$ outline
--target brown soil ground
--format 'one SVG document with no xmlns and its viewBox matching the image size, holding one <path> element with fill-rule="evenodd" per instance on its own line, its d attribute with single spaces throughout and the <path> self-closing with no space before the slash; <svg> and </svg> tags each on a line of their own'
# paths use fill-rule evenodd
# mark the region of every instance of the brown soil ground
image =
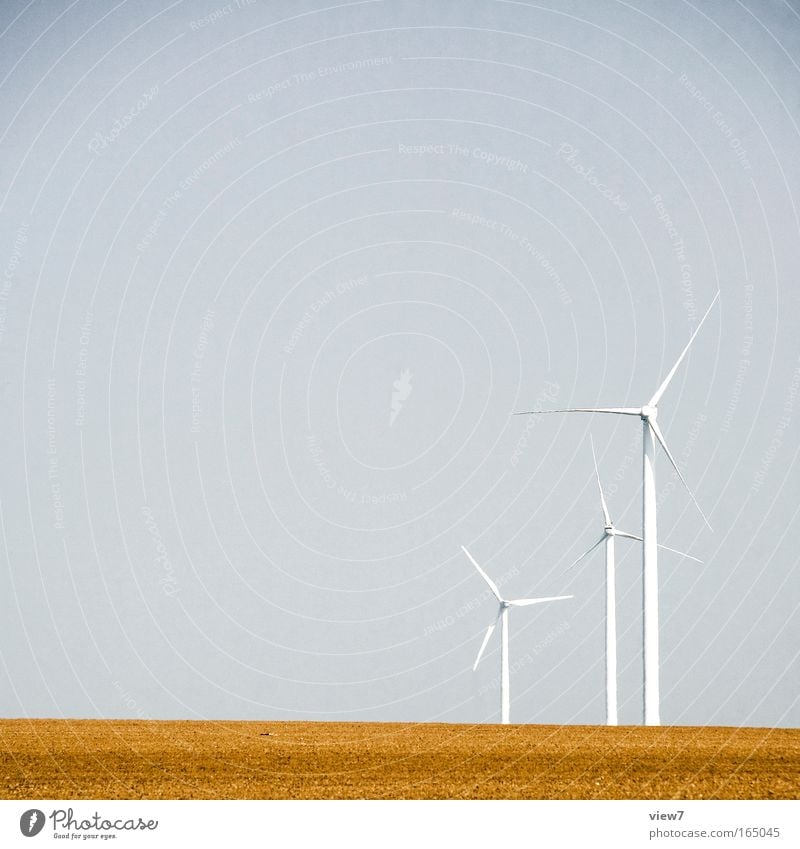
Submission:
<svg viewBox="0 0 800 849">
<path fill-rule="evenodd" d="M 272 722 L 0 720 L 0 795 L 14 799 L 225 799 L 347 798 L 590 799 L 713 799 L 800 798 L 800 730 L 667 727 L 502 726 L 482 725 Z"/>
</svg>

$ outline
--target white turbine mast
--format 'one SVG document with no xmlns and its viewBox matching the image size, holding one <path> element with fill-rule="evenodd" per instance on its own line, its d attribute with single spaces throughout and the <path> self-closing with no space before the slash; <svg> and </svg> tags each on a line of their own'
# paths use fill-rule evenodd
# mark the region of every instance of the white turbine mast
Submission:
<svg viewBox="0 0 800 849">
<path fill-rule="evenodd" d="M 486 647 L 499 620 L 501 624 L 501 649 L 500 656 L 501 678 L 501 724 L 510 724 L 510 678 L 508 616 L 509 608 L 533 605 L 553 601 L 571 599 L 572 595 L 552 597 L 530 598 L 507 600 L 502 597 L 497 586 L 475 560 L 466 548 L 462 545 L 462 549 L 489 587 L 498 602 L 498 611 L 494 620 L 488 627 L 474 664 L 473 671 L 477 668 Z"/>
<path fill-rule="evenodd" d="M 610 726 L 618 726 L 617 644 L 616 629 L 615 556 L 615 538 L 620 537 L 641 542 L 643 537 L 617 529 L 612 521 L 602 488 L 593 441 L 590 434 L 590 440 L 596 478 L 604 520 L 604 528 L 602 536 L 587 550 L 569 566 L 575 566 L 595 550 L 600 544 L 605 543 L 605 660 L 606 682 L 605 694 L 606 704 L 606 724 Z M 700 563 L 700 559 L 660 544 L 659 548 L 676 553 Z"/>
<path fill-rule="evenodd" d="M 675 363 L 649 401 L 643 407 L 608 407 L 526 411 L 518 414 L 567 413 L 575 412 L 616 414 L 641 417 L 643 429 L 643 617 L 643 658 L 644 680 L 643 685 L 644 725 L 660 725 L 659 653 L 657 538 L 657 505 L 655 479 L 655 440 L 660 444 L 707 526 L 711 527 L 697 501 L 689 488 L 668 447 L 657 421 L 658 403 L 721 294 L 718 290 L 711 304 Z"/>
</svg>

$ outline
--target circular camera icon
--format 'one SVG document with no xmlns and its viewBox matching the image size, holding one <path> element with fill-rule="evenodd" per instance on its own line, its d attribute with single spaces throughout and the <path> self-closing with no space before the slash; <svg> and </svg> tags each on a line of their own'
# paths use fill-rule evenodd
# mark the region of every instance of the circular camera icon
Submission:
<svg viewBox="0 0 800 849">
<path fill-rule="evenodd" d="M 24 812 L 20 818 L 20 830 L 22 834 L 28 837 L 32 837 L 38 835 L 44 827 L 45 821 L 45 815 L 41 810 L 33 808 Z"/>
</svg>

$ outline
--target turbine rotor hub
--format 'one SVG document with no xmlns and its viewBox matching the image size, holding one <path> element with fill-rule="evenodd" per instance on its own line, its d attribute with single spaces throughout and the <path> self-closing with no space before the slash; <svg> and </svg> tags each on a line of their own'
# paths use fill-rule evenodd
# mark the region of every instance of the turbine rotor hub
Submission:
<svg viewBox="0 0 800 849">
<path fill-rule="evenodd" d="M 657 415 L 657 407 L 653 406 L 646 405 L 642 407 L 640 415 L 643 420 L 648 420 L 655 419 Z"/>
</svg>

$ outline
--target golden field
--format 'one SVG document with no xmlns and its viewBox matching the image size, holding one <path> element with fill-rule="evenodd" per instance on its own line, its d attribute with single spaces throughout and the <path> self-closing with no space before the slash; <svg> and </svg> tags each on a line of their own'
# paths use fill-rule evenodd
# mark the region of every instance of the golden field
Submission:
<svg viewBox="0 0 800 849">
<path fill-rule="evenodd" d="M 0 720 L 2 796 L 7 799 L 309 799 L 332 798 L 406 799 L 715 799 L 800 798 L 800 730 L 788 729 L 666 727 L 660 728 L 575 726 L 195 721 Z"/>
</svg>

